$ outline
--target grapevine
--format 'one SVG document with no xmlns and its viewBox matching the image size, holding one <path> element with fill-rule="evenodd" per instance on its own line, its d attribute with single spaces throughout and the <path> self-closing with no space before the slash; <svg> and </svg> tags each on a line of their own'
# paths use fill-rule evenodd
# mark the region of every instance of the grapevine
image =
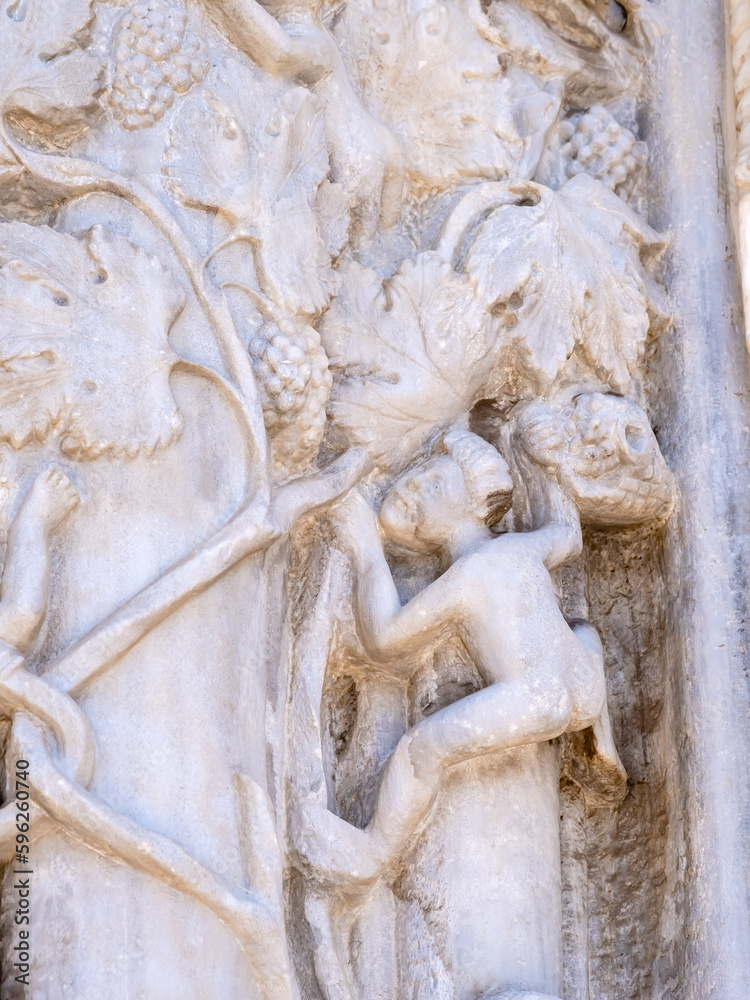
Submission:
<svg viewBox="0 0 750 1000">
<path fill-rule="evenodd" d="M 638 141 L 630 130 L 620 125 L 604 107 L 594 106 L 584 112 L 579 112 L 565 119 L 560 126 L 560 136 L 563 141 L 561 153 L 567 161 L 566 170 L 568 178 L 585 172 L 605 184 L 626 201 L 630 198 L 647 159 L 647 149 L 645 144 Z"/>
<path fill-rule="evenodd" d="M 114 34 L 110 65 L 111 90 L 110 101 L 115 117 L 128 130 L 148 128 L 161 120 L 174 102 L 176 95 L 183 95 L 195 84 L 200 82 L 208 72 L 209 64 L 200 41 L 188 28 L 187 16 L 184 10 L 163 0 L 147 0 L 128 9 L 118 22 Z"/>
<path fill-rule="evenodd" d="M 328 367 L 328 359 L 316 330 L 307 324 L 282 332 L 274 323 L 263 324 L 248 347 L 259 390 L 265 425 L 274 445 L 274 457 L 277 464 L 288 471 L 299 471 L 316 455 L 322 437 L 326 416 L 325 410 L 333 378 Z"/>
</svg>

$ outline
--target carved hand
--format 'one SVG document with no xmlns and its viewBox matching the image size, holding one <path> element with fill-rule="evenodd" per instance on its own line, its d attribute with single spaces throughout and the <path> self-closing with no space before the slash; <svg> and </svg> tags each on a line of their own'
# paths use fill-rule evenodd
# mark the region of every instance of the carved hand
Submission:
<svg viewBox="0 0 750 1000">
<path fill-rule="evenodd" d="M 516 428 L 516 438 L 531 459 L 550 473 L 555 473 L 562 463 L 564 449 L 566 442 L 563 425 L 559 416 L 542 403 L 535 403 L 528 407 L 519 417 Z"/>
<path fill-rule="evenodd" d="M 335 537 L 338 544 L 346 553 L 355 558 L 373 536 L 380 545 L 376 515 L 365 498 L 359 490 L 354 489 L 335 507 L 331 514 L 331 519 L 334 525 Z"/>
<path fill-rule="evenodd" d="M 364 448 L 350 448 L 323 470 L 312 475 L 297 479 L 279 488 L 272 499 L 269 518 L 280 535 L 288 532 L 297 520 L 304 515 L 332 503 L 349 490 L 372 468 L 372 462 Z"/>
</svg>

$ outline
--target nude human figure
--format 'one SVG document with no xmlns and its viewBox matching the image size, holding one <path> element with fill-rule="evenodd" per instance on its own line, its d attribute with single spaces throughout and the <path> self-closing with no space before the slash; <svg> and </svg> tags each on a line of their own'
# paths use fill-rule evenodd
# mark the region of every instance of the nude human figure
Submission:
<svg viewBox="0 0 750 1000">
<path fill-rule="evenodd" d="M 50 565 L 49 543 L 50 535 L 80 500 L 76 488 L 62 471 L 51 467 L 37 476 L 23 500 L 9 530 L 6 558 L 0 586 L 0 640 L 25 655 L 33 645 L 46 614 Z"/>
<path fill-rule="evenodd" d="M 367 113 L 353 87 L 334 39 L 319 17 L 324 0 L 253 0 L 202 0 L 205 6 L 230 40 L 248 55 L 260 68 L 273 75 L 295 79 L 307 85 L 321 100 L 324 110 L 325 132 L 331 159 L 331 179 L 343 186 L 351 202 L 353 232 L 360 243 L 375 236 L 379 221 L 386 227 L 393 225 L 398 218 L 404 174 L 399 144 L 389 130 Z"/>
<path fill-rule="evenodd" d="M 601 646 L 596 630 L 583 621 L 569 626 L 559 608 L 549 572 L 573 559 L 582 549 L 578 514 L 554 481 L 548 478 L 545 505 L 554 517 L 536 531 L 495 535 L 490 530 L 510 507 L 513 487 L 504 459 L 491 445 L 467 431 L 454 431 L 444 438 L 443 451 L 397 481 L 383 503 L 379 518 L 381 532 L 394 543 L 444 553 L 450 568 L 402 607 L 385 557 L 375 514 L 361 495 L 354 491 L 338 508 L 339 535 L 352 560 L 355 583 L 355 617 L 361 641 L 372 660 L 400 676 L 409 676 L 419 651 L 446 633 L 459 634 L 487 686 L 426 718 L 403 737 L 386 765 L 372 822 L 363 831 L 351 826 L 315 803 L 302 802 L 295 832 L 299 853 L 319 878 L 335 883 L 366 882 L 376 877 L 401 851 L 433 803 L 445 768 L 458 762 L 524 744 L 546 741 L 606 720 L 606 695 Z M 621 768 L 606 724 L 600 752 L 609 753 Z"/>
</svg>

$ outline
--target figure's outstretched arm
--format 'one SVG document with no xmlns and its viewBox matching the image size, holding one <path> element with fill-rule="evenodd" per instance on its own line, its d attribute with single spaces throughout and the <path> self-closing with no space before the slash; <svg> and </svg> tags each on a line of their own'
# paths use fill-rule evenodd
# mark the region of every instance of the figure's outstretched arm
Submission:
<svg viewBox="0 0 750 1000">
<path fill-rule="evenodd" d="M 353 562 L 355 578 L 355 617 L 361 640 L 368 653 L 398 676 L 409 676 L 415 664 L 404 661 L 404 655 L 417 652 L 451 623 L 455 623 L 460 613 L 451 588 L 445 577 L 440 578 L 402 606 L 390 569 L 386 561 L 375 515 L 367 502 L 358 491 L 353 491 L 336 511 L 339 534 Z"/>
<path fill-rule="evenodd" d="M 299 78 L 310 84 L 321 77 L 329 68 L 325 63 L 322 52 L 308 39 L 291 37 L 273 17 L 255 0 L 203 0 L 205 6 L 228 39 L 249 56 L 259 67 L 272 75 Z"/>
<path fill-rule="evenodd" d="M 517 464 L 523 475 L 527 497 L 535 528 L 524 535 L 525 544 L 533 545 L 549 571 L 565 564 L 578 557 L 582 548 L 580 516 L 577 507 L 557 481 L 557 474 L 566 442 L 559 417 L 541 402 L 527 407 L 517 419 L 513 435 Z"/>
<path fill-rule="evenodd" d="M 547 498 L 546 506 L 551 509 L 551 519 L 541 527 L 524 535 L 524 543 L 534 546 L 548 570 L 553 570 L 570 562 L 579 556 L 582 550 L 582 536 L 580 518 L 577 509 L 556 481 L 548 477 L 539 493 L 546 486 Z"/>
</svg>

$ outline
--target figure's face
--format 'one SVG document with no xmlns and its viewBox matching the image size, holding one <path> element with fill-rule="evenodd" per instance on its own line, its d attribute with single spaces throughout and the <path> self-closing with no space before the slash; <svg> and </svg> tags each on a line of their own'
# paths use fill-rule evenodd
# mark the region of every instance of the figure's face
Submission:
<svg viewBox="0 0 750 1000">
<path fill-rule="evenodd" d="M 614 396 L 598 393 L 587 393 L 577 398 L 571 417 L 580 440 L 575 455 L 573 467 L 577 473 L 591 477 L 600 476 L 620 466 L 642 466 L 651 462 L 656 456 L 660 456 L 659 448 L 645 413 L 630 401 Z"/>
<path fill-rule="evenodd" d="M 479 520 L 475 511 L 460 468 L 448 455 L 437 457 L 399 478 L 386 497 L 379 512 L 380 523 L 387 538 L 393 542 L 410 547 L 440 548 L 449 540 L 455 529 L 473 521 Z"/>
</svg>

